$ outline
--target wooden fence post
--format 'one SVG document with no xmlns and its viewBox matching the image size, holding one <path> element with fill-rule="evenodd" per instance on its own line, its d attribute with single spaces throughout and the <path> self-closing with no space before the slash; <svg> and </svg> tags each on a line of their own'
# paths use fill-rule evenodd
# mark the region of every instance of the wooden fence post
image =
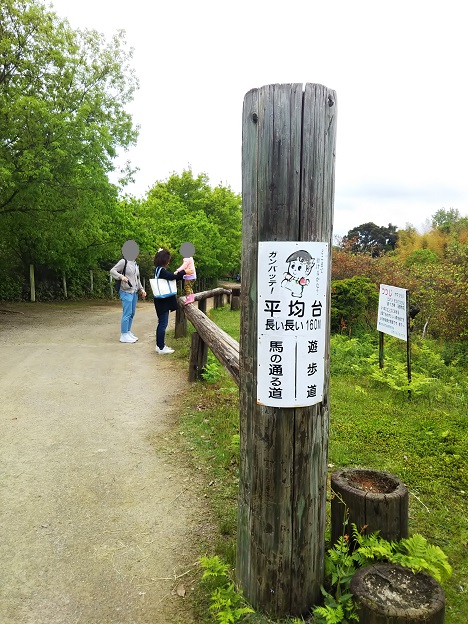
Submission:
<svg viewBox="0 0 468 624">
<path fill-rule="evenodd" d="M 93 271 L 91 268 L 90 273 L 90 292 L 93 292 L 94 290 L 94 278 Z"/>
<path fill-rule="evenodd" d="M 232 311 L 241 309 L 240 308 L 240 286 L 239 288 L 235 287 L 237 288 L 232 288 L 231 303 L 231 309 Z"/>
<path fill-rule="evenodd" d="M 35 278 L 34 263 L 33 265 L 31 262 L 30 267 L 30 298 L 31 302 L 36 302 Z"/>
<path fill-rule="evenodd" d="M 66 275 L 65 271 L 62 271 L 62 281 L 64 293 L 64 297 L 67 298 L 67 286 Z"/>
<path fill-rule="evenodd" d="M 257 273 L 259 241 L 314 241 L 326 243 L 331 251 L 332 234 L 336 121 L 336 93 L 321 85 L 288 84 L 265 86 L 247 93 L 244 100 L 243 121 L 243 256 L 241 274 L 240 403 L 241 450 L 237 556 L 237 579 L 248 601 L 256 608 L 277 617 L 304 614 L 319 598 L 323 578 L 329 415 L 328 381 L 329 377 L 329 338 L 330 264 L 324 277 L 327 281 L 325 325 L 324 379 L 322 401 L 306 407 L 268 407 L 257 403 L 258 284 Z"/>
<path fill-rule="evenodd" d="M 191 342 L 191 347 L 189 367 L 189 381 L 192 382 L 201 378 L 201 374 L 206 366 L 208 353 L 208 346 L 196 331 L 192 333 Z"/>
<path fill-rule="evenodd" d="M 205 314 L 206 314 L 207 303 L 207 299 L 201 299 L 199 300 L 198 301 L 198 309 Z"/>
<path fill-rule="evenodd" d="M 187 321 L 183 305 L 179 305 L 176 311 L 175 326 L 175 330 L 174 337 L 176 338 L 185 337 L 187 334 Z"/>
</svg>

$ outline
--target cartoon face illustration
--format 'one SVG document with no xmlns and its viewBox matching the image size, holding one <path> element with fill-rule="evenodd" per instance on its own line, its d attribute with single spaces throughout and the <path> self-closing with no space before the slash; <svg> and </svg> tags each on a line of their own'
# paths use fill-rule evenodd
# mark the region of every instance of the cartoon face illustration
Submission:
<svg viewBox="0 0 468 624">
<path fill-rule="evenodd" d="M 311 271 L 313 265 L 309 264 L 302 259 L 298 259 L 296 260 L 292 260 L 289 264 L 289 273 L 299 280 L 306 277 Z"/>
<path fill-rule="evenodd" d="M 289 269 L 284 274 L 281 286 L 291 291 L 293 296 L 298 298 L 302 297 L 304 287 L 308 285 L 310 281 L 307 277 L 311 272 L 315 264 L 315 261 L 306 250 L 300 250 L 290 255 L 286 260 Z"/>
</svg>

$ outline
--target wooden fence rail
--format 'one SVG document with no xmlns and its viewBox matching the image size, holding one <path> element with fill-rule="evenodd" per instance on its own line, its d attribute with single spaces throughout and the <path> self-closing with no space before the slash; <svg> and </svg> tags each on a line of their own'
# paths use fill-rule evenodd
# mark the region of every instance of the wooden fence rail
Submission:
<svg viewBox="0 0 468 624">
<path fill-rule="evenodd" d="M 207 317 L 202 311 L 192 304 L 185 306 L 185 296 L 179 298 L 184 316 L 192 323 L 196 331 L 192 336 L 191 355 L 190 359 L 189 380 L 194 381 L 199 377 L 206 363 L 207 348 L 210 348 L 215 356 L 226 369 L 237 384 L 239 384 L 239 343 Z M 205 301 L 210 297 L 220 297 L 230 293 L 228 289 L 218 288 L 210 291 L 206 291 L 195 294 L 195 301 Z"/>
</svg>

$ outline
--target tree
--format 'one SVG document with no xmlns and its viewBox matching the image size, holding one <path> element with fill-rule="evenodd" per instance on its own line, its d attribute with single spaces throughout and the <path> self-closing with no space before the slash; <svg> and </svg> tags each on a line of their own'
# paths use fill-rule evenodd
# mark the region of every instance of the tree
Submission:
<svg viewBox="0 0 468 624">
<path fill-rule="evenodd" d="M 116 34 L 109 43 L 97 31 L 73 30 L 37 0 L 2 0 L 0 8 L 0 229 L 3 247 L 10 245 L 26 260 L 55 264 L 64 261 L 67 254 L 64 239 L 70 244 L 70 226 L 79 234 L 83 247 L 89 247 L 117 205 L 117 187 L 109 182 L 108 175 L 114 168 L 114 159 L 119 147 L 127 148 L 136 141 L 137 132 L 124 106 L 132 99 L 137 82 L 130 64 L 132 52 L 127 50 L 123 31 Z"/>
<path fill-rule="evenodd" d="M 394 250 L 398 239 L 397 227 L 389 223 L 387 227 L 378 226 L 371 221 L 351 229 L 343 239 L 342 244 L 349 247 L 353 253 L 368 253 L 375 257 L 382 253 Z"/>
<path fill-rule="evenodd" d="M 458 209 L 451 208 L 447 210 L 441 207 L 432 217 L 432 226 L 435 230 L 437 228 L 448 235 L 454 228 L 461 218 Z"/>
<path fill-rule="evenodd" d="M 241 203 L 240 196 L 227 187 L 218 186 L 214 188 L 210 187 L 208 178 L 204 173 L 194 177 L 192 170 L 185 170 L 181 175 L 173 174 L 165 182 L 157 182 L 149 192 L 142 208 L 145 214 L 144 218 L 148 229 L 153 232 L 154 247 L 164 245 L 178 258 L 180 245 L 184 242 L 190 242 L 194 244 L 196 251 L 197 274 L 206 278 L 217 278 L 222 274 L 239 270 L 241 245 Z"/>
</svg>

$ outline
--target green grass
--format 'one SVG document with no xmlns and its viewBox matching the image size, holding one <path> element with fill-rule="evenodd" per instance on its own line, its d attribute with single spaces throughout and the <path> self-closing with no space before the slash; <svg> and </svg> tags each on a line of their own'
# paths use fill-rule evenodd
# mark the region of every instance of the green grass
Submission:
<svg viewBox="0 0 468 624">
<path fill-rule="evenodd" d="M 454 392 L 432 393 L 425 397 L 414 396 L 410 401 L 406 394 L 386 387 L 366 375 L 341 370 L 340 374 L 332 374 L 330 391 L 331 413 L 329 452 L 330 472 L 342 467 L 363 467 L 391 472 L 403 480 L 410 492 L 409 524 L 411 533 L 420 532 L 432 543 L 441 547 L 447 555 L 453 568 L 453 577 L 443 585 L 446 596 L 446 624 L 466 624 L 468 617 L 468 463 L 467 400 L 458 379 Z M 237 511 L 238 463 L 238 388 L 221 367 L 216 367 L 214 357 L 210 355 L 210 371 L 219 374 L 214 383 L 199 382 L 194 384 L 180 424 L 184 446 L 196 465 L 201 464 L 206 472 L 206 493 L 218 526 L 218 533 L 213 540 L 211 554 L 218 554 L 234 568 Z M 238 340 L 239 336 L 239 314 L 226 308 L 211 311 L 211 319 Z M 199 621 L 210 622 L 206 609 L 207 602 L 202 597 L 199 603 Z M 271 621 L 257 613 L 248 620 L 259 624 Z M 188 339 L 184 339 L 185 347 L 178 350 L 181 357 L 188 357 Z"/>
</svg>

